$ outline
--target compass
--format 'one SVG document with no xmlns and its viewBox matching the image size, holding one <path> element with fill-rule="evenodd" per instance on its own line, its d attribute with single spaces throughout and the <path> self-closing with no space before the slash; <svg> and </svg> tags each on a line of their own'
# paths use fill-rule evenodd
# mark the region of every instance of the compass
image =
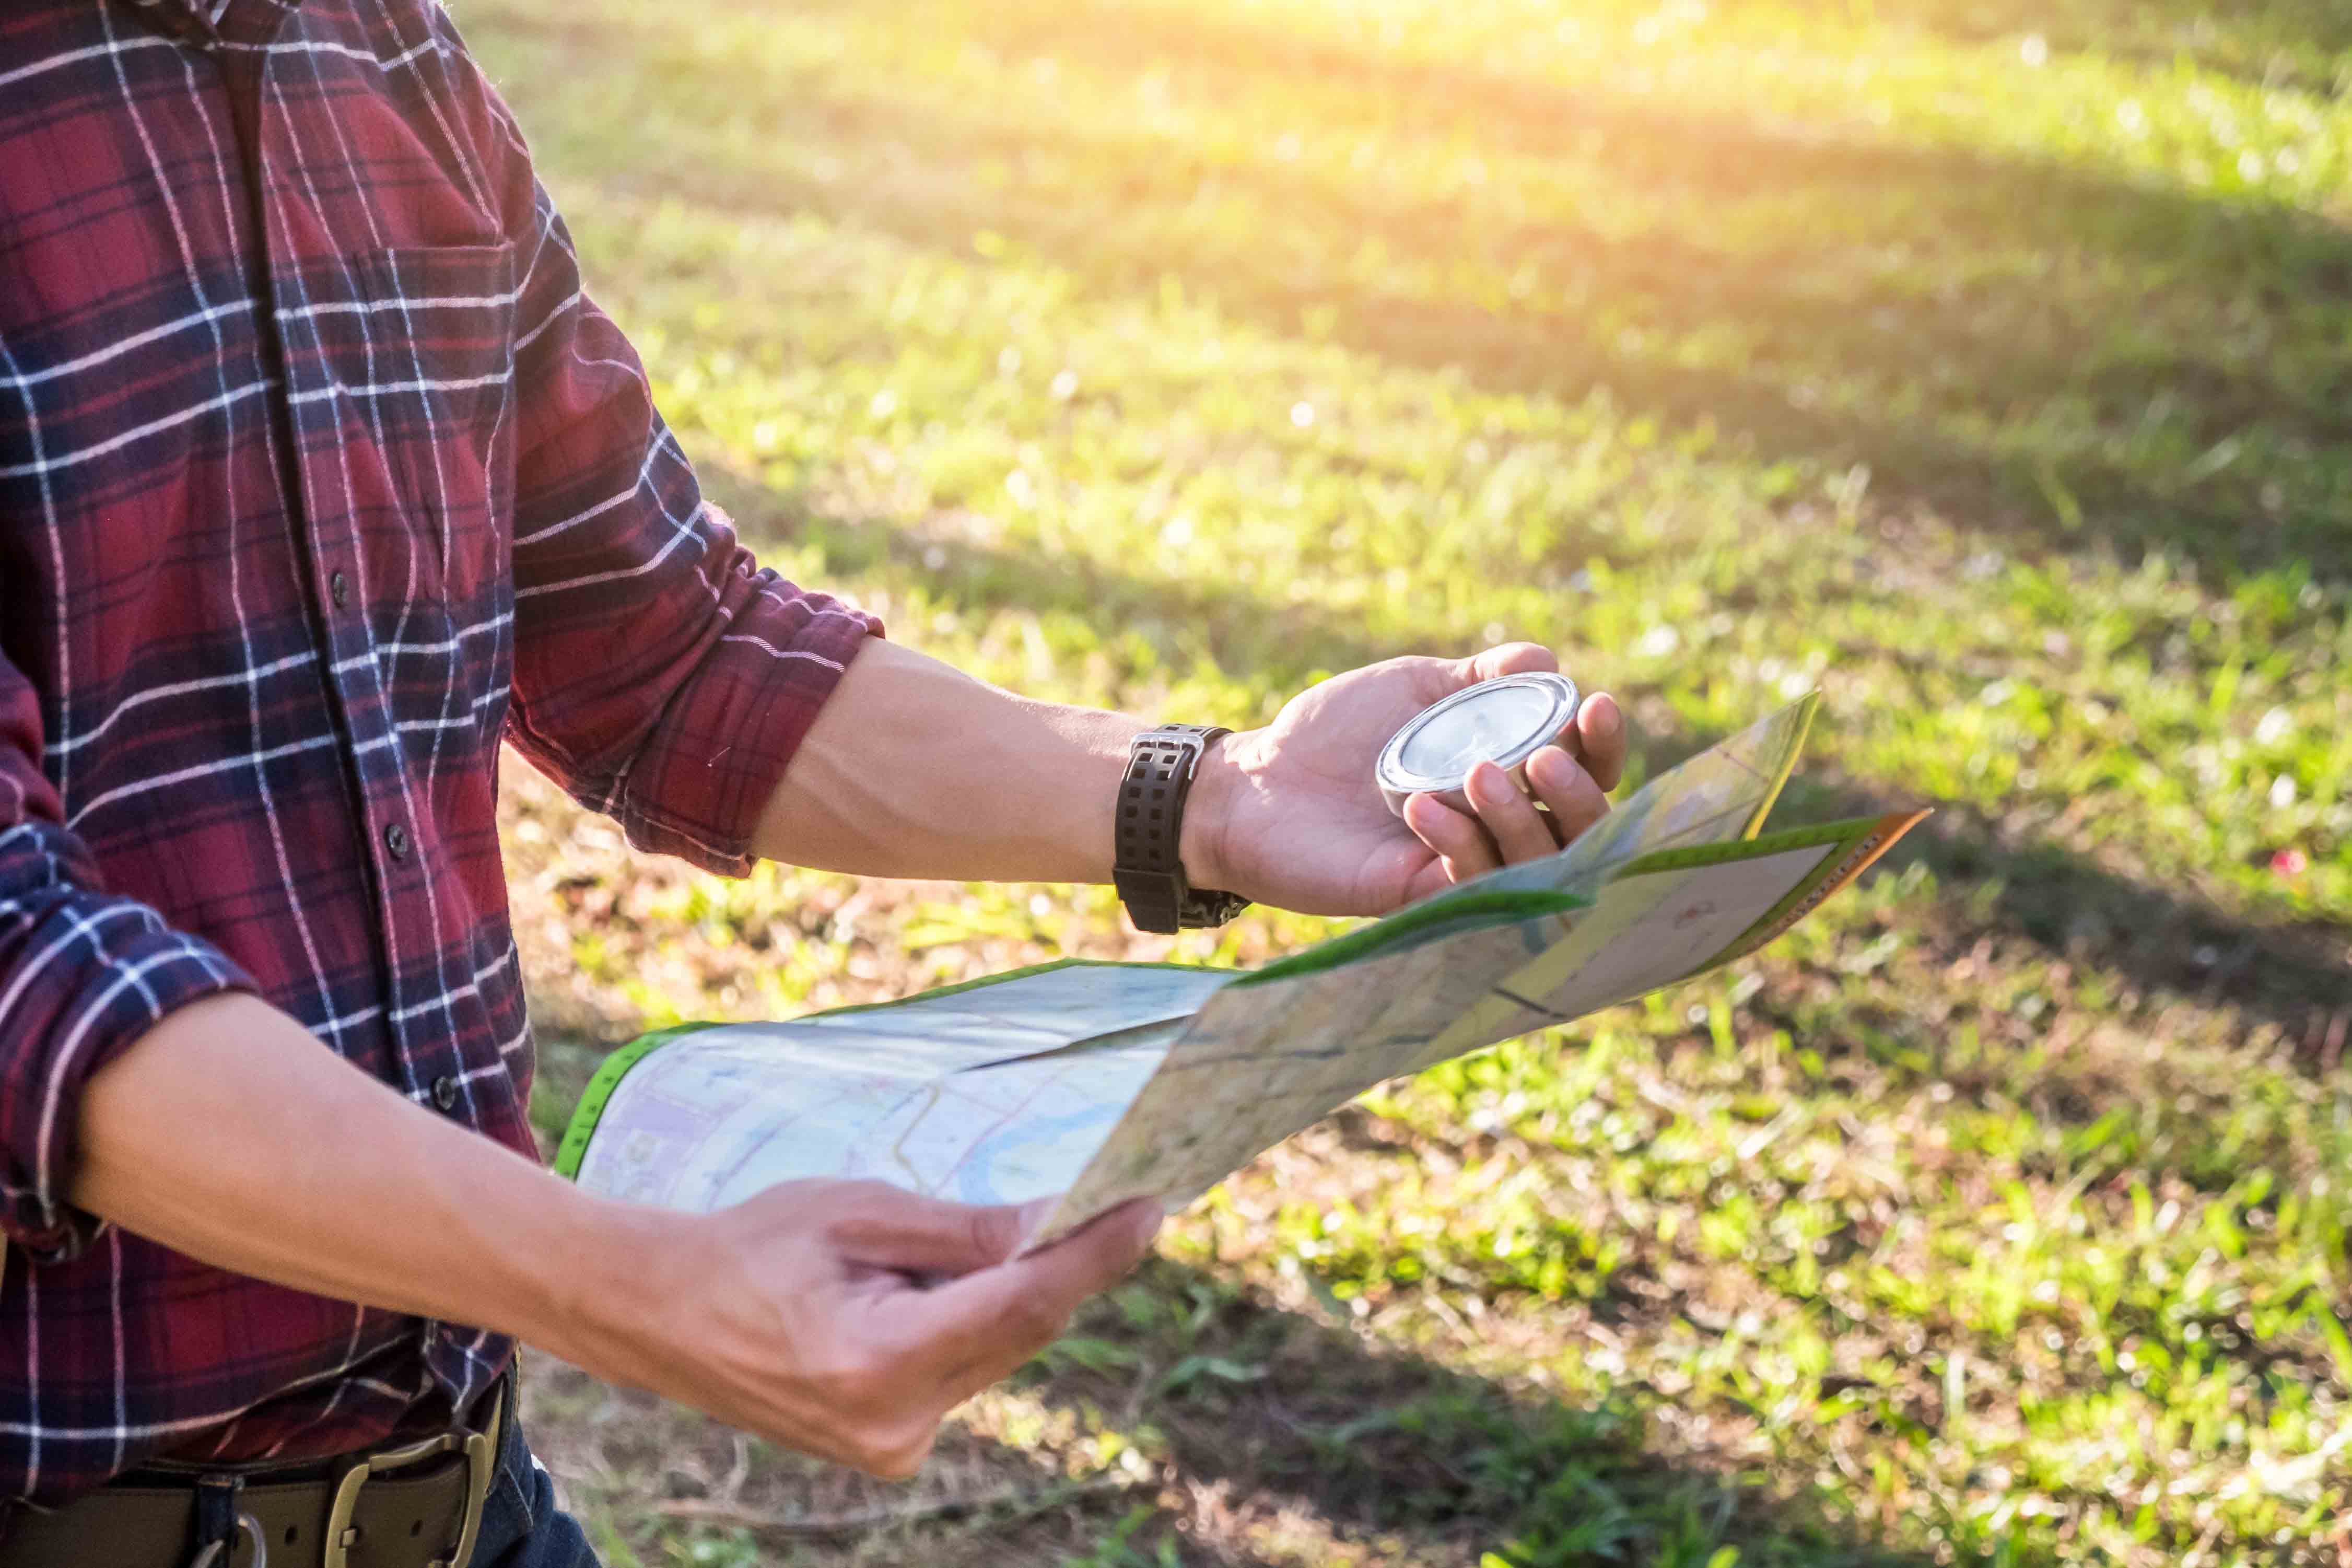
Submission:
<svg viewBox="0 0 2352 1568">
<path fill-rule="evenodd" d="M 1575 718 L 1581 697 L 1575 683 L 1561 674 L 1534 672 L 1503 676 L 1465 688 L 1423 710 L 1396 732 L 1384 747 L 1375 765 L 1375 779 L 1390 808 L 1401 816 L 1407 800 L 1415 794 L 1431 793 L 1458 811 L 1471 812 L 1464 788 L 1468 773 L 1481 762 L 1494 761 L 1525 792 L 1524 764 L 1536 751 L 1556 741 Z"/>
</svg>

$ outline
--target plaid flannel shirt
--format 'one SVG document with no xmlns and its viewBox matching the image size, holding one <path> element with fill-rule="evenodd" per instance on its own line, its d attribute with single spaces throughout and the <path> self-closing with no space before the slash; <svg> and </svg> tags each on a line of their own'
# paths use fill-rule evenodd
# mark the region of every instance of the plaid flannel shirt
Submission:
<svg viewBox="0 0 2352 1568">
<path fill-rule="evenodd" d="M 422 1104 L 523 1152 L 531 1055 L 493 817 L 502 739 L 648 847 L 739 871 L 755 816 L 871 621 L 758 569 L 701 494 L 625 341 L 583 294 L 569 240 L 507 111 L 432 0 L 14 0 L 0 8 L 0 1495 L 55 1504 L 152 1455 L 221 1461 L 329 1455 L 446 1420 L 500 1373 L 509 1347 L 479 1331 L 364 1310 L 220 1272 L 71 1208 L 78 1098 L 89 1075 L 173 1009 L 212 992 L 250 990 L 295 1016 L 328 1047 Z"/>
</svg>

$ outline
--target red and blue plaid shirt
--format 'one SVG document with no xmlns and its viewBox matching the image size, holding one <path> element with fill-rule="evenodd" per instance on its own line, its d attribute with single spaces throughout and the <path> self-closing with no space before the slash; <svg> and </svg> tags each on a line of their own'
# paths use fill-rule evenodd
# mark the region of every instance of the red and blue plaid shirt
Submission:
<svg viewBox="0 0 2352 1568">
<path fill-rule="evenodd" d="M 583 294 L 571 245 L 507 110 L 429 0 L 14 0 L 0 8 L 0 1495 L 54 1504 L 156 1454 L 217 1461 L 328 1455 L 446 1419 L 502 1371 L 509 1347 L 482 1331 L 346 1305 L 227 1274 L 94 1221 L 68 1205 L 79 1092 L 92 1073 L 175 1006 L 221 990 L 255 991 L 413 1100 L 526 1152 L 531 1052 L 493 820 L 502 741 L 624 825 L 635 844 L 736 871 L 759 809 L 871 621 L 758 569 L 701 494 L 625 341 Z"/>
</svg>

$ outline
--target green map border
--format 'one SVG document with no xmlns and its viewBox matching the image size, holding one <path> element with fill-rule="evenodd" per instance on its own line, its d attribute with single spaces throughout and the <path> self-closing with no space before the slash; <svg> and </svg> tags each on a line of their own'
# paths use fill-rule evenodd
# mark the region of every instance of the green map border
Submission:
<svg viewBox="0 0 2352 1568">
<path fill-rule="evenodd" d="M 1611 878 L 1612 881 L 1664 871 L 1681 870 L 1762 858 L 1798 849 L 1839 843 L 1883 822 L 1882 815 L 1790 828 L 1759 837 L 1654 851 L 1626 863 Z"/>
<path fill-rule="evenodd" d="M 1788 743 L 1785 756 L 1765 795 L 1747 824 L 1742 837 L 1749 841 L 1757 838 L 1783 794 L 1808 742 L 1822 704 L 1821 692 L 1813 689 L 1789 706 L 1798 709 L 1801 714 L 1795 732 Z"/>
</svg>

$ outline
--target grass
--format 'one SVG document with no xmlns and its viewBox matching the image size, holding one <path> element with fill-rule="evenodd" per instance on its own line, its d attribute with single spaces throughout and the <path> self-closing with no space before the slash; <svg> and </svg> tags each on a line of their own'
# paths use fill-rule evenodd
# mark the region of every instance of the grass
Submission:
<svg viewBox="0 0 2352 1568">
<path fill-rule="evenodd" d="M 1196 719 L 1253 721 L 1316 674 L 1396 652 L 1538 637 L 1634 715 L 1640 776 L 1814 685 L 1827 710 L 1791 811 L 1933 802 L 1934 831 L 1863 890 L 1732 973 L 1397 1084 L 1257 1163 L 1172 1227 L 1160 1259 L 1013 1385 L 969 1406 L 929 1477 L 898 1490 L 825 1471 L 552 1366 L 530 1382 L 539 1440 L 615 1563 L 1743 1564 L 2352 1563 L 2352 19 L 2340 5 L 1873 0 L 1832 4 L 998 0 L 728 1 L 677 17 L 616 0 L 470 0 L 459 18 L 519 109 L 604 302 L 635 335 L 689 451 L 772 562 L 877 607 L 898 636 L 1030 691 Z M 1334 928 L 1264 910 L 1215 937 L 1135 938 L 1099 890 L 872 884 L 772 868 L 734 885 L 625 856 L 616 836 L 517 769 L 506 824 L 551 1127 L 598 1056 L 646 1025 L 863 1001 L 1066 952 L 1263 963 Z"/>
</svg>

